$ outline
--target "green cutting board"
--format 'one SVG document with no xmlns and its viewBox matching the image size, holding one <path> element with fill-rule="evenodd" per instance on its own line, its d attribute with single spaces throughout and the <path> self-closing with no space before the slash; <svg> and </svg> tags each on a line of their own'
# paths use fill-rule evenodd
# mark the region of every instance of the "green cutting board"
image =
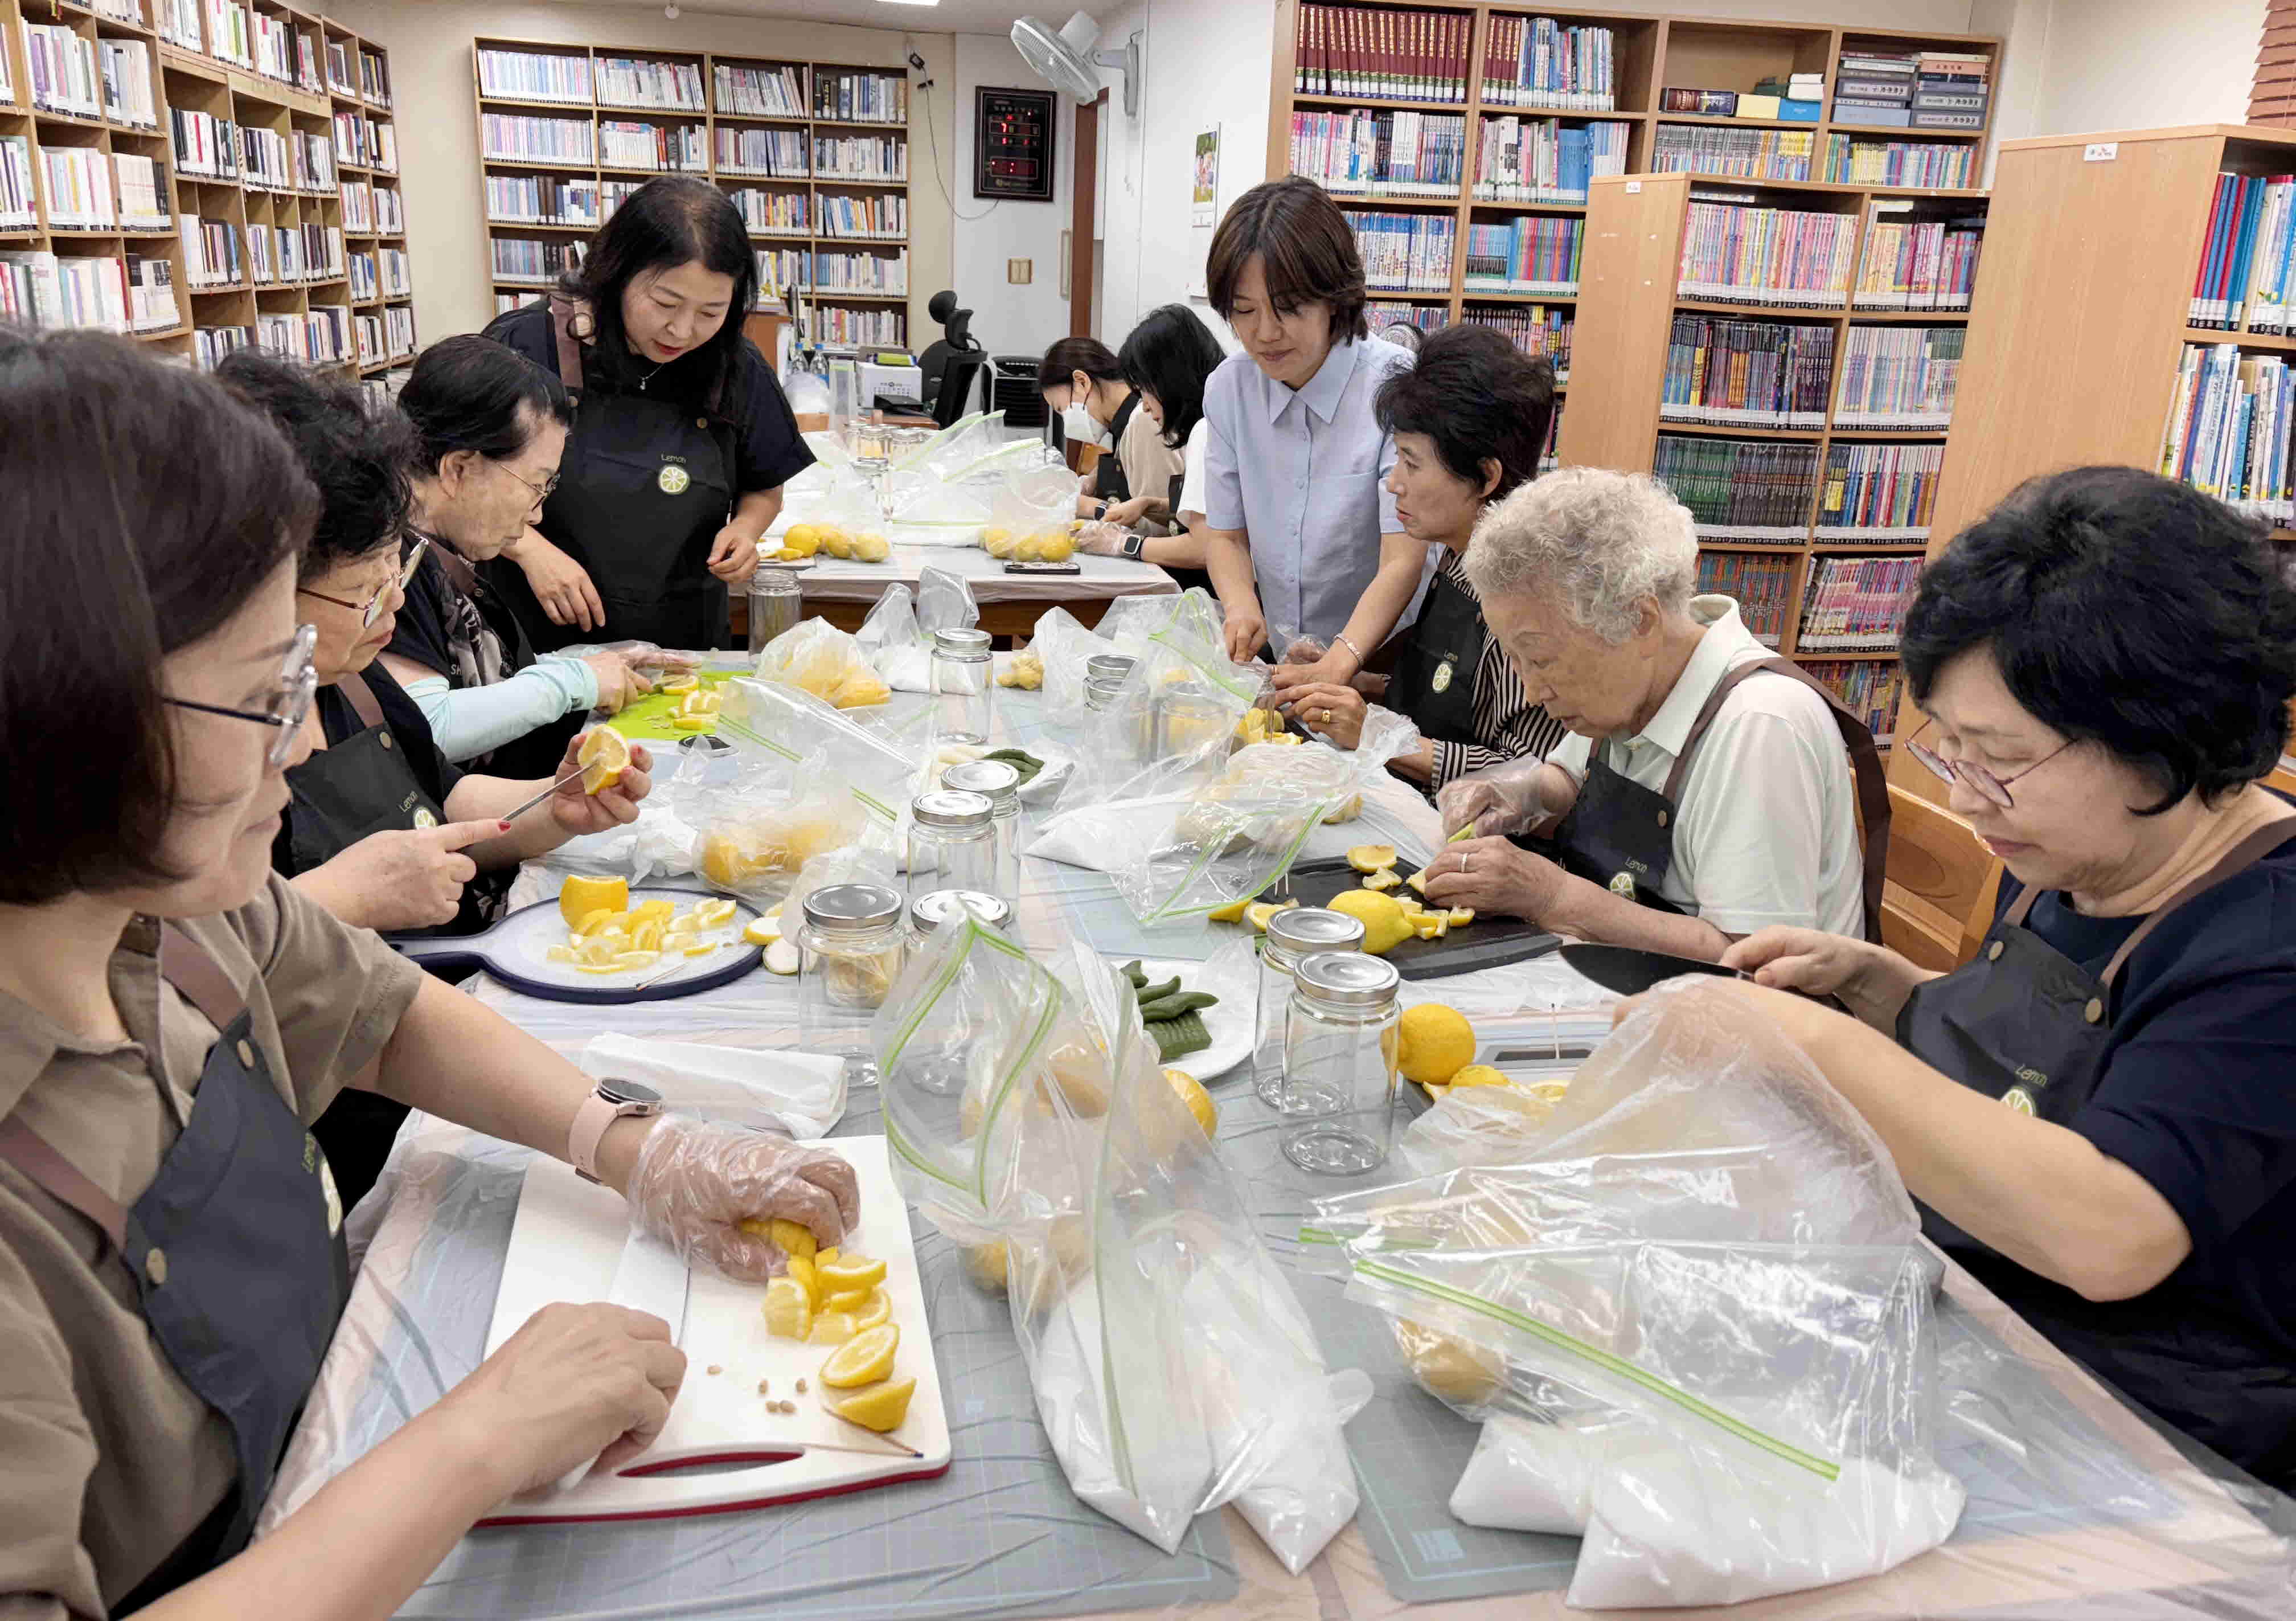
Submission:
<svg viewBox="0 0 2296 1621">
<path fill-rule="evenodd" d="M 685 695 L 655 691 L 625 708 L 609 724 L 628 739 L 644 742 L 675 742 L 685 736 L 715 733 L 716 716 L 709 717 L 709 724 L 699 732 L 679 730 L 670 720 Z M 746 672 L 742 671 L 701 671 L 701 679 L 706 687 L 716 688 Z"/>
</svg>

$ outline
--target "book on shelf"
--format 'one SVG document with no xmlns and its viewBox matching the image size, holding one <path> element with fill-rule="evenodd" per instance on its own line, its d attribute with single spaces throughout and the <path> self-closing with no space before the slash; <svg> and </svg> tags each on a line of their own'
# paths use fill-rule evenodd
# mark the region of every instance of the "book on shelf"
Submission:
<svg viewBox="0 0 2296 1621">
<path fill-rule="evenodd" d="M 553 101 L 587 104 L 593 101 L 591 62 L 586 53 L 568 54 L 519 51 L 482 45 L 476 48 L 480 94 L 524 100 Z"/>
<path fill-rule="evenodd" d="M 808 274 L 808 256 L 803 250 L 754 249 L 757 282 L 757 300 L 759 308 L 779 303 L 785 292 L 809 290 L 810 284 Z"/>
<path fill-rule="evenodd" d="M 1691 512 L 1700 538 L 1745 543 L 1797 545 L 1808 539 L 1810 510 L 1819 470 L 1816 443 L 1739 440 L 1716 437 L 1693 437 L 1662 432 L 1657 438 L 1652 473 Z"/>
<path fill-rule="evenodd" d="M 1526 305 L 1469 305 L 1463 318 L 1470 324 L 1489 326 L 1504 333 L 1519 351 L 1531 357 L 1546 357 L 1551 363 L 1556 385 L 1569 383 L 1575 315 L 1562 308 L 1533 304 Z"/>
<path fill-rule="evenodd" d="M 296 82 L 299 87 L 309 94 L 323 96 L 325 93 L 325 83 L 319 61 L 316 40 L 310 35 L 299 33 L 296 41 Z"/>
<path fill-rule="evenodd" d="M 362 46 L 359 53 L 361 87 L 365 99 L 378 106 L 389 108 L 392 102 L 387 60 L 381 52 Z"/>
<path fill-rule="evenodd" d="M 1388 328 L 1398 325 L 1410 325 L 1423 333 L 1439 330 L 1449 324 L 1449 312 L 1445 305 L 1393 300 L 1373 300 L 1366 302 L 1365 314 L 1372 334 L 1376 337 Z"/>
<path fill-rule="evenodd" d="M 36 229 L 38 220 L 33 163 L 28 136 L 0 136 L 0 231 Z"/>
<path fill-rule="evenodd" d="M 294 29 L 284 19 L 258 12 L 249 16 L 249 47 L 254 72 L 286 84 L 294 81 Z"/>
<path fill-rule="evenodd" d="M 152 25 L 164 41 L 195 53 L 202 49 L 201 20 L 199 0 L 152 0 L 153 9 Z"/>
<path fill-rule="evenodd" d="M 1778 98 L 1782 103 L 1790 101 L 1818 103 L 1824 101 L 1824 76 L 1821 73 L 1813 71 L 1768 76 L 1757 80 L 1754 88 L 1757 93 Z"/>
<path fill-rule="evenodd" d="M 144 41 L 104 39 L 97 41 L 104 114 L 115 122 L 146 129 L 158 128 L 158 112 L 152 87 L 151 53 Z"/>
<path fill-rule="evenodd" d="M 1797 652 L 1889 652 L 1897 649 L 1903 620 L 1918 584 L 1924 559 L 1914 556 L 1868 558 L 1813 557 L 1796 638 Z"/>
<path fill-rule="evenodd" d="M 806 235 L 809 232 L 808 214 L 809 196 L 806 192 L 775 192 L 757 187 L 736 187 L 726 193 L 742 217 L 744 225 L 753 235 Z"/>
<path fill-rule="evenodd" d="M 233 0 L 203 0 L 207 54 L 251 70 L 254 66 L 252 53 L 252 18 L 249 8 Z"/>
<path fill-rule="evenodd" d="M 1741 178 L 1803 181 L 1810 179 L 1816 137 L 1812 132 L 1660 123 L 1654 131 L 1650 168 L 1654 172 L 1692 172 Z"/>
<path fill-rule="evenodd" d="M 907 143 L 904 136 L 831 132 L 815 134 L 812 142 L 812 169 L 817 177 L 906 183 Z"/>
<path fill-rule="evenodd" d="M 907 291 L 907 257 L 906 250 L 893 254 L 817 251 L 811 257 L 810 284 L 816 292 L 905 296 Z"/>
<path fill-rule="evenodd" d="M 1313 180 L 1334 194 L 1456 198 L 1460 194 L 1464 170 L 1465 120 L 1463 115 L 1367 110 L 1338 112 L 1295 111 L 1292 116 L 1292 172 Z"/>
<path fill-rule="evenodd" d="M 822 192 L 816 198 L 820 235 L 824 236 L 904 238 L 907 234 L 906 198 L 900 193 L 875 193 L 848 195 Z"/>
<path fill-rule="evenodd" d="M 1457 104 L 1466 102 L 1467 71 L 1473 19 L 1456 12 L 1410 12 L 1311 4 L 1300 6 L 1295 20 L 1294 94 Z"/>
<path fill-rule="evenodd" d="M 809 342 L 835 348 L 906 347 L 906 313 L 896 308 L 875 308 L 816 303 L 808 308 L 806 325 Z"/>
<path fill-rule="evenodd" d="M 1902 692 L 1902 671 L 1897 663 L 1881 661 L 1817 660 L 1803 662 L 1804 671 L 1833 690 L 1844 704 L 1865 722 L 1877 746 L 1885 749 L 1892 743 Z"/>
<path fill-rule="evenodd" d="M 597 102 L 600 106 L 671 111 L 707 111 L 707 103 L 699 63 L 638 57 L 600 56 L 594 62 L 593 78 Z"/>
<path fill-rule="evenodd" d="M 1944 454 L 1943 443 L 1884 444 L 1834 441 L 1830 443 L 1818 505 L 1816 539 L 1824 544 L 1886 544 L 1927 540 Z"/>
<path fill-rule="evenodd" d="M 1711 317 L 1678 311 L 1673 318 L 1660 407 L 1660 419 L 1703 424 L 1784 430 L 1818 429 L 1825 424 L 1827 390 L 1833 369 L 1835 334 L 1833 326 Z"/>
<path fill-rule="evenodd" d="M 1908 430 L 1945 427 L 1950 421 L 1966 331 L 1965 327 L 1862 326 L 1849 326 L 1841 358 L 1833 418 L 1834 427 Z"/>
<path fill-rule="evenodd" d="M 808 106 L 803 68 L 798 64 L 739 66 L 718 61 L 713 64 L 714 111 L 721 115 L 806 119 Z"/>
<path fill-rule="evenodd" d="M 857 71 L 816 70 L 814 75 L 815 118 L 834 121 L 906 124 L 908 117 L 908 84 L 905 74 Z"/>
<path fill-rule="evenodd" d="M 135 154 L 116 152 L 112 157 L 120 224 L 129 229 L 172 230 L 174 226 L 165 170 L 160 160 Z"/>
<path fill-rule="evenodd" d="M 2186 324 L 2195 326 L 2283 333 L 2289 331 L 2291 257 L 2296 257 L 2296 175 L 2254 176 L 2224 173 L 2218 175 Z"/>
<path fill-rule="evenodd" d="M 633 178 L 629 179 L 606 178 L 602 181 L 600 187 L 601 221 L 610 220 L 618 209 L 647 182 Z"/>
<path fill-rule="evenodd" d="M 94 41 L 81 38 L 68 24 L 22 23 L 21 33 L 32 104 L 37 110 L 90 119 L 102 117 L 102 76 Z"/>
<path fill-rule="evenodd" d="M 1474 194 L 1477 201 L 1582 203 L 1587 201 L 1591 178 L 1624 174 L 1630 126 L 1615 119 L 1569 125 L 1554 118 L 1521 118 L 1513 114 L 1481 119 Z"/>
<path fill-rule="evenodd" d="M 1924 220 L 1913 218 L 1908 202 L 1874 202 L 1852 304 L 1856 309 L 1960 311 L 1969 309 L 1982 243 L 1984 216 L 1970 215 L 1948 220 Z"/>
<path fill-rule="evenodd" d="M 594 163 L 594 126 L 590 120 L 487 111 L 481 118 L 483 158 L 528 162 L 560 162 L 586 167 Z"/>
<path fill-rule="evenodd" d="M 492 273 L 496 282 L 547 286 L 555 282 L 560 274 L 578 267 L 583 259 L 586 244 L 578 239 L 541 240 L 497 235 L 490 239 Z"/>
<path fill-rule="evenodd" d="M 242 325 L 196 328 L 193 334 L 193 364 L 199 371 L 212 371 L 228 353 L 253 346 L 253 332 L 249 326 Z"/>
<path fill-rule="evenodd" d="M 66 256 L 41 251 L 0 252 L 0 317 L 45 328 L 85 328 L 124 333 L 133 330 L 124 264 L 120 258 Z"/>
<path fill-rule="evenodd" d="M 1528 294 L 1562 298 L 1578 294 L 1585 222 L 1580 217 L 1525 215 L 1504 223 L 1472 222 L 1468 227 L 1467 251 L 1463 268 L 1464 290 L 1469 292 Z M 1441 286 L 1423 290 L 1447 292 L 1447 273 Z"/>
<path fill-rule="evenodd" d="M 193 290 L 234 285 L 248 280 L 240 234 L 229 222 L 203 219 L 195 214 L 178 214 L 178 236 L 182 244 L 184 282 Z"/>
<path fill-rule="evenodd" d="M 111 169 L 104 153 L 94 148 L 45 147 L 41 149 L 43 186 L 50 227 L 93 231 L 117 229 L 119 221 Z"/>
<path fill-rule="evenodd" d="M 805 179 L 811 172 L 806 133 L 799 129 L 771 129 L 740 128 L 720 124 L 713 127 L 716 168 L 718 173 Z"/>
<path fill-rule="evenodd" d="M 652 170 L 664 173 L 703 171 L 709 167 L 706 126 L 700 124 L 656 125 L 647 121 L 601 119 L 596 127 L 600 167 Z"/>
<path fill-rule="evenodd" d="M 1705 550 L 1699 553 L 1696 592 L 1727 596 L 1738 602 L 1742 621 L 1749 632 L 1767 647 L 1781 647 L 1792 598 L 1795 558 L 1769 557 L 1734 552 Z"/>
<path fill-rule="evenodd" d="M 1828 132 L 1823 163 L 1816 177 L 1834 184 L 1931 189 L 1965 189 L 1973 185 L 1978 173 L 1979 149 L 1972 144 L 1915 142 L 1859 137 L 1839 132 Z"/>
<path fill-rule="evenodd" d="M 1595 25 L 1566 24 L 1551 18 L 1493 15 L 1488 20 L 1481 99 L 1484 104 L 1600 112 L 1615 111 L 1615 44 L 1612 30 Z"/>
<path fill-rule="evenodd" d="M 335 94 L 356 98 L 361 91 L 351 67 L 350 42 L 330 39 L 325 42 L 325 73 L 329 89 Z"/>
<path fill-rule="evenodd" d="M 2185 345 L 2164 435 L 2159 470 L 2246 513 L 2284 525 L 2296 522 L 2296 491 L 2292 490 L 2290 462 L 2292 427 L 2296 427 L 2296 373 L 2286 356 L 2243 353 L 2235 344 Z"/>
<path fill-rule="evenodd" d="M 603 221 L 599 207 L 599 183 L 594 179 L 517 174 L 488 173 L 484 177 L 488 220 L 523 224 L 554 224 L 592 227 Z M 366 202 L 365 219 L 372 225 L 372 197 Z M 351 208 L 347 199 L 345 210 L 346 224 L 350 224 Z"/>
<path fill-rule="evenodd" d="M 1857 222 L 1853 216 L 1693 199 L 1685 206 L 1678 292 L 1684 299 L 1835 309 L 1847 303 Z"/>
<path fill-rule="evenodd" d="M 172 263 L 167 258 L 130 254 L 124 259 L 123 271 L 130 328 L 138 333 L 165 332 L 178 326 L 184 319 L 174 292 Z"/>
<path fill-rule="evenodd" d="M 1377 292 L 1449 293 L 1457 233 L 1456 219 L 1447 217 L 1343 210 L 1365 266 L 1366 290 Z"/>
</svg>

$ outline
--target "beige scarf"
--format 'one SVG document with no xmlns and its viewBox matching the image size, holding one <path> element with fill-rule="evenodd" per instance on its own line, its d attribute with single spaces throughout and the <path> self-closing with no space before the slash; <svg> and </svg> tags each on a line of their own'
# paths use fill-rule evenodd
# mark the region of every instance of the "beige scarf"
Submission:
<svg viewBox="0 0 2296 1621">
<path fill-rule="evenodd" d="M 2122 891 L 2102 897 L 2083 910 L 2084 915 L 2100 917 L 2140 916 L 2154 910 L 2190 880 L 2208 871 L 2236 844 L 2267 825 L 2296 818 L 2296 808 L 2252 783 L 2217 810 L 2204 812 L 2175 853 L 2151 875 Z"/>
</svg>

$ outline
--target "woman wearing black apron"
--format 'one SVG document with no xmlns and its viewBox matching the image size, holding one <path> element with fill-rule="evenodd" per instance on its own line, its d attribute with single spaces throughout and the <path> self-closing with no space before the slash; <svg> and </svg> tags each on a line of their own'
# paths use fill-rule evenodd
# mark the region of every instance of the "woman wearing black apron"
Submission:
<svg viewBox="0 0 2296 1621">
<path fill-rule="evenodd" d="M 1049 411 L 1060 417 L 1067 440 L 1102 448 L 1093 473 L 1085 475 L 1075 509 L 1079 517 L 1100 518 L 1141 492 L 1160 492 L 1182 465 L 1176 448 L 1166 441 L 1156 424 L 1140 412 L 1140 396 L 1106 346 L 1091 337 L 1072 336 L 1057 341 L 1040 359 L 1037 386 Z"/>
<path fill-rule="evenodd" d="M 478 577 L 477 568 L 520 539 L 556 481 L 573 407 L 557 378 L 522 357 L 474 333 L 434 342 L 421 353 L 397 402 L 421 438 L 409 528 L 430 543 L 407 586 L 392 638 L 378 662 L 422 711 L 445 758 L 464 769 L 508 777 L 532 777 L 549 771 L 592 712 L 615 712 L 652 688 L 650 674 L 684 658 L 627 644 L 587 654 L 537 656 L 517 618 Z"/>
<path fill-rule="evenodd" d="M 548 1307 L 472 1374 L 249 1548 L 250 1532 L 342 1312 L 347 1280 L 339 1205 L 308 1125 L 340 1090 L 363 1086 L 577 1164 L 626 1197 L 633 1221 L 689 1259 L 761 1283 L 779 1258 L 735 1223 L 782 1214 L 832 1242 L 855 1214 L 849 1166 L 783 1140 L 661 1114 L 636 1094 L 610 1096 L 552 1050 L 301 898 L 266 862 L 315 682 L 293 569 L 320 504 L 294 453 L 266 420 L 207 378 L 102 334 L 69 333 L 31 340 L 0 333 L 0 485 L 12 498 L 11 588 L 37 580 L 37 601 L 0 604 L 0 729 L 12 759 L 43 758 L 37 790 L 9 796 L 0 826 L 11 858 L 0 901 L 0 1498 L 7 1505 L 0 1610 L 39 1618 L 127 1614 L 174 1594 L 174 1616 L 335 1617 L 393 1614 L 476 1518 L 601 1454 L 619 1465 L 659 1435 L 685 1371 L 664 1322 L 604 1304 Z M 102 746 L 53 748 L 57 693 Z"/>
<path fill-rule="evenodd" d="M 1470 324 L 1448 327 L 1424 339 L 1412 368 L 1388 378 L 1376 400 L 1378 421 L 1396 440 L 1396 465 L 1387 481 L 1405 531 L 1439 549 L 1439 563 L 1415 622 L 1390 641 L 1383 656 L 1392 676 L 1360 675 L 1348 686 L 1300 681 L 1295 670 L 1280 670 L 1275 680 L 1287 707 L 1314 732 L 1346 750 L 1357 746 L 1370 697 L 1411 720 L 1421 736 L 1418 747 L 1390 761 L 1390 771 L 1432 792 L 1470 770 L 1485 770 L 1513 761 L 1542 759 L 1564 736 L 1564 728 L 1531 698 L 1488 629 L 1464 564 L 1475 526 L 1488 507 L 1534 477 L 1553 410 L 1552 367 L 1545 359 L 1526 357 L 1496 329 Z"/>
<path fill-rule="evenodd" d="M 1106 507 L 1102 515 L 1109 528 L 1086 529 L 1081 545 L 1091 553 L 1146 562 L 1165 569 L 1179 590 L 1210 588 L 1202 540 L 1191 531 L 1185 513 L 1201 520 L 1201 498 L 1193 510 L 1186 503 L 1190 479 L 1201 481 L 1202 442 L 1207 432 L 1202 415 L 1203 387 L 1225 356 L 1203 323 L 1185 306 L 1168 305 L 1152 311 L 1127 337 L 1117 360 L 1118 370 L 1133 388 L 1141 422 L 1154 432 L 1159 450 L 1178 453 L 1184 465 L 1156 486 L 1153 467 L 1144 467 L 1142 486 Z"/>
<path fill-rule="evenodd" d="M 509 605 L 539 654 L 582 641 L 636 641 L 678 650 L 725 646 L 729 636 L 727 588 L 743 586 L 758 567 L 757 542 L 781 510 L 781 485 L 812 462 L 771 367 L 741 330 L 757 288 L 752 247 L 737 209 L 710 184 L 668 177 L 642 185 L 592 238 L 581 267 L 550 298 L 496 317 L 484 333 L 554 373 L 574 398 L 576 414 L 558 474 L 536 525 L 480 572 Z"/>
<path fill-rule="evenodd" d="M 1998 920 L 1971 962 L 1939 976 L 1877 946 L 1776 929 L 1739 943 L 1723 959 L 1767 984 L 1841 997 L 1859 1019 L 1751 984 L 1719 982 L 1716 993 L 1759 1000 L 1875 1128 L 1923 1206 L 1928 1234 L 2046 1337 L 2157 1417 L 2283 1489 L 2296 1486 L 2296 806 L 2259 785 L 2286 745 L 2288 702 L 2296 690 L 2296 600 L 2279 579 L 2259 525 L 2182 485 L 2131 468 L 2088 468 L 2034 480 L 1957 539 L 1926 572 L 1903 631 L 1904 662 L 1923 720 L 1907 745 L 2005 868 Z"/>
</svg>

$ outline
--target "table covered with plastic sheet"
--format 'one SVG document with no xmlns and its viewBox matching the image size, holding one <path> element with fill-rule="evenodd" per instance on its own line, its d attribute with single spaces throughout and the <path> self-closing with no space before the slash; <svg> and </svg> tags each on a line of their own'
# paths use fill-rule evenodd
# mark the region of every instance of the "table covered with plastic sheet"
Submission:
<svg viewBox="0 0 2296 1621">
<path fill-rule="evenodd" d="M 1345 1431 L 1363 1494 L 1357 1519 L 1300 1577 L 1289 1576 L 1232 1509 L 1201 1518 L 1171 1559 L 1078 1502 L 1063 1483 L 1038 1423 L 1004 1304 L 965 1282 L 949 1244 L 913 1216 L 957 1454 L 942 1478 L 746 1514 L 619 1526 L 502 1528 L 472 1534 L 401 1612 L 408 1617 L 903 1617 L 1177 1613 L 1257 1621 L 1375 1621 L 1400 1614 L 1479 1621 L 1565 1614 L 1575 1540 L 1467 1526 L 1447 1506 L 1480 1428 L 1416 1388 L 1375 1312 L 1344 1299 L 1340 1283 L 1295 1267 L 1297 1233 L 1312 1198 L 1349 1189 L 1295 1172 L 1277 1150 L 1274 1120 L 1240 1071 L 1212 1086 L 1223 1118 L 1218 1140 L 1270 1251 L 1288 1268 L 1330 1365 L 1367 1371 L 1377 1394 Z M 2296 1505 L 2217 1461 L 2189 1457 L 2030 1329 L 1964 1272 L 1948 1266 L 1939 1311 L 1939 1457 L 1969 1492 L 1961 1525 L 1944 1545 L 1878 1577 L 1693 1614 L 1812 1621 L 1910 1617 L 2100 1621 L 2284 1621 L 2296 1617 Z M 365 1253 L 350 1304 L 266 1516 L 290 1509 L 474 1367 L 482 1348 L 527 1153 L 416 1115 L 402 1132 L 381 1185 L 352 1218 Z M 760 1049 L 795 1044 L 793 983 L 761 974 L 697 997 L 604 1011 L 531 1000 L 481 978 L 470 991 L 570 1055 L 605 1031 Z M 1235 932 L 1220 926 L 1141 931 L 1103 874 L 1028 860 L 1015 934 L 1037 955 L 1081 937 L 1109 956 L 1209 959 Z M 1605 1021 L 1605 999 L 1553 959 L 1406 989 L 1431 990 L 1470 1012 L 1484 1041 L 1529 1055 L 1562 1049 Z M 1423 861 L 1440 833 L 1425 802 L 1400 784 L 1369 799 L 1352 839 L 1378 838 Z M 1002 692 L 1000 714 L 1024 744 L 1042 735 L 1030 695 Z M 840 1132 L 878 1130 L 873 1092 L 854 1091 Z M 536 870 L 521 880 L 529 898 L 548 893 L 556 878 Z"/>
</svg>

